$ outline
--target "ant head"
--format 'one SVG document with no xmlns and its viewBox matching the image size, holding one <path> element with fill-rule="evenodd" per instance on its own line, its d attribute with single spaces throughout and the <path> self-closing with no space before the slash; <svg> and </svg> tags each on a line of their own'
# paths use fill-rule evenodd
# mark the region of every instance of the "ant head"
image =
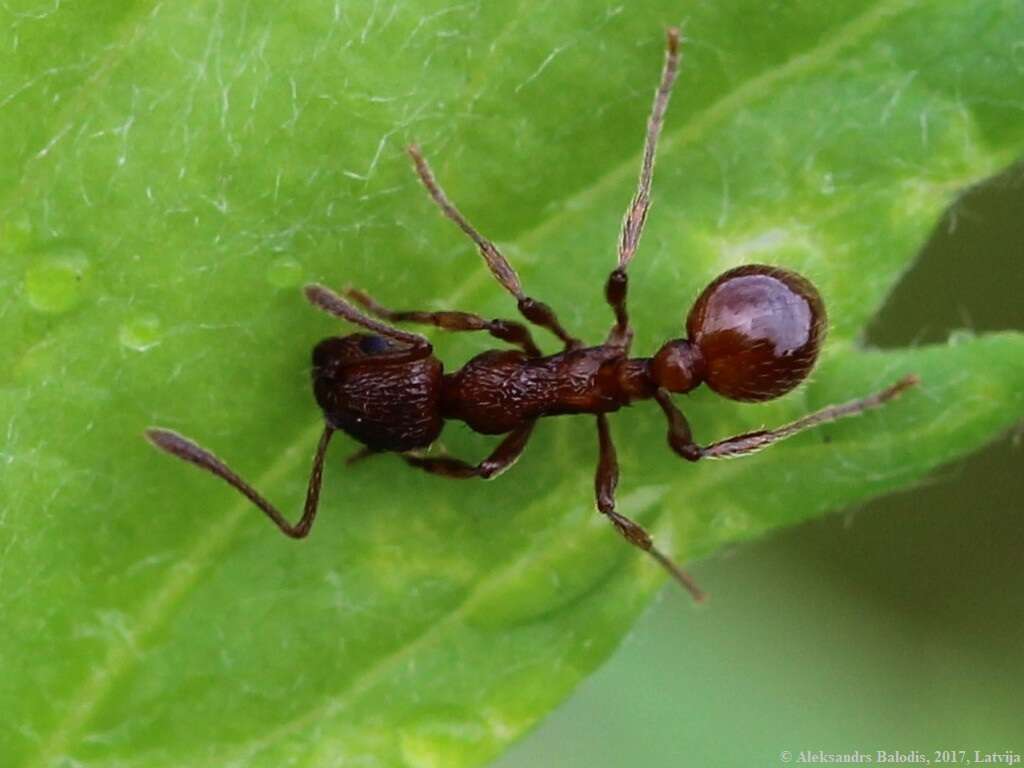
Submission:
<svg viewBox="0 0 1024 768">
<path fill-rule="evenodd" d="M 820 295 L 811 283 L 796 273 L 763 265 L 748 265 L 724 272 L 704 290 L 689 313 L 686 326 L 689 339 L 669 341 L 657 354 L 652 362 L 652 376 L 659 385 L 675 392 L 686 392 L 704 381 L 716 392 L 731 399 L 742 401 L 762 401 L 781 396 L 802 382 L 813 367 L 825 334 L 826 314 Z"/>
<path fill-rule="evenodd" d="M 386 338 L 375 334 L 356 333 L 341 337 L 330 337 L 319 342 L 314 348 L 312 357 L 315 376 L 332 376 L 349 366 L 356 365 L 376 356 L 388 353 L 394 349 L 394 343 Z"/>
</svg>

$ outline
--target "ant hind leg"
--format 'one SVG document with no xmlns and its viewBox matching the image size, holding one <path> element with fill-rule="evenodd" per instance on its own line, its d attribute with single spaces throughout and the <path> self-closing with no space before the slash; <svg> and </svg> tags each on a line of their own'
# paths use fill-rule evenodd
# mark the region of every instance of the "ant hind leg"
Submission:
<svg viewBox="0 0 1024 768">
<path fill-rule="evenodd" d="M 606 414 L 598 414 L 597 419 L 599 442 L 599 458 L 595 478 L 595 489 L 598 509 L 611 520 L 617 530 L 628 542 L 650 554 L 698 602 L 704 599 L 704 594 L 689 575 L 656 547 L 647 531 L 639 524 L 615 510 L 615 492 L 618 484 L 619 474 L 616 452 L 610 434 Z"/>
<path fill-rule="evenodd" d="M 498 281 L 517 301 L 518 309 L 529 322 L 547 329 L 560 339 L 568 350 L 582 347 L 582 342 L 565 330 L 550 306 L 524 294 L 519 276 L 496 246 L 477 231 L 447 197 L 437 181 L 429 165 L 416 145 L 410 145 L 408 152 L 414 163 L 417 174 L 431 198 L 448 218 L 455 222 L 465 234 L 475 242 L 489 269 Z"/>
<path fill-rule="evenodd" d="M 457 479 L 481 478 L 488 479 L 495 477 L 508 469 L 519 459 L 531 435 L 536 422 L 529 421 L 516 428 L 506 436 L 490 455 L 478 464 L 473 465 L 456 458 L 448 456 L 423 457 L 412 454 L 403 454 L 402 458 L 410 465 L 441 476 Z"/>
<path fill-rule="evenodd" d="M 697 461 L 704 458 L 732 458 L 757 452 L 777 442 L 810 428 L 844 418 L 855 416 L 888 403 L 919 382 L 918 376 L 908 375 L 889 387 L 871 395 L 842 404 L 828 406 L 775 429 L 753 431 L 731 437 L 703 446 L 698 445 L 693 439 L 689 425 L 685 417 L 672 402 L 668 390 L 660 389 L 655 393 L 655 398 L 665 414 L 669 424 L 668 442 L 673 451 L 689 461 Z"/>
</svg>

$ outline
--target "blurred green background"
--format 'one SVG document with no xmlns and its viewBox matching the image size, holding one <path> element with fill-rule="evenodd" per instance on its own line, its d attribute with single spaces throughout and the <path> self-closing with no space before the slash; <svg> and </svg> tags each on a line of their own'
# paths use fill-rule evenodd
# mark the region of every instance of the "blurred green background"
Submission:
<svg viewBox="0 0 1024 768">
<path fill-rule="evenodd" d="M 1024 751 L 1024 503 L 1024 456 L 1018 431 L 962 463 L 939 470 L 926 486 L 720 553 L 692 568 L 712 599 L 696 610 L 670 585 L 603 669 L 584 682 L 572 699 L 495 764 L 499 768 L 600 766 L 781 765 L 781 751 L 917 750 L 934 759 L 934 750 Z M 867 342 L 883 347 L 943 340 L 952 333 L 1024 327 L 1024 167 L 1020 167 L 966 194 L 939 224 L 916 266 L 907 274 L 872 327 Z"/>
</svg>

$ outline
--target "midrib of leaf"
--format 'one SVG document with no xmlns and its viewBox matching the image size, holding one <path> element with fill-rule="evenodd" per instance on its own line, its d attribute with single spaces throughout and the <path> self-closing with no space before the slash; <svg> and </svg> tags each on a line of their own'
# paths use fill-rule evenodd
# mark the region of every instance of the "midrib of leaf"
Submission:
<svg viewBox="0 0 1024 768">
<path fill-rule="evenodd" d="M 171 567 L 163 584 L 141 608 L 126 641 L 113 645 L 101 663 L 71 697 L 67 712 L 36 753 L 36 758 L 27 760 L 25 767 L 48 768 L 89 720 L 116 682 L 130 671 L 142 654 L 145 641 L 166 621 L 212 561 L 228 543 L 248 509 L 248 503 L 240 500 L 221 518 L 215 519 L 180 562 Z M 755 77 L 693 116 L 686 124 L 665 134 L 662 147 L 674 147 L 693 142 L 728 115 L 767 95 L 772 87 L 788 79 L 812 71 L 832 61 L 843 50 L 856 44 L 910 4 L 911 0 L 884 0 L 837 29 L 817 46 Z M 344 707 L 344 696 L 358 696 L 396 664 L 428 643 L 445 627 L 460 619 L 473 605 L 474 596 L 482 591 L 480 586 L 461 603 L 419 635 L 412 638 L 353 681 L 328 702 L 278 728 L 270 738 L 284 736 L 309 718 Z M 635 173 L 637 152 L 570 198 L 555 213 L 514 240 L 524 248 L 558 226 L 569 213 Z M 313 441 L 323 425 L 319 424 L 302 431 L 255 484 L 259 487 L 269 487 L 295 465 L 301 448 Z M 494 578 L 498 578 L 519 567 L 522 561 L 538 554 L 528 549 L 511 560 Z M 474 273 L 449 295 L 449 304 L 469 286 L 485 282 Z M 121 57 L 112 54 L 112 61 L 86 83 L 95 88 Z M 68 108 L 72 115 L 88 101 L 78 96 Z M 30 179 L 26 170 L 19 192 Z M 700 486 L 690 485 L 690 493 L 699 492 Z M 130 27 L 126 20 L 120 27 Z"/>
</svg>

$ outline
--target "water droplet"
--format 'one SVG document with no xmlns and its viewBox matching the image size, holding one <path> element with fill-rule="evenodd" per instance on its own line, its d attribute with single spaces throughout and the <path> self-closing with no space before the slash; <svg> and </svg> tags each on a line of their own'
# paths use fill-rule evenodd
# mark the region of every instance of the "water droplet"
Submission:
<svg viewBox="0 0 1024 768">
<path fill-rule="evenodd" d="M 161 327 L 160 320 L 152 314 L 135 318 L 124 323 L 119 328 L 118 337 L 121 344 L 126 347 L 133 350 L 143 352 L 155 346 L 160 343 L 160 333 Z"/>
<path fill-rule="evenodd" d="M 26 272 L 24 285 L 29 304 L 38 311 L 50 313 L 62 313 L 74 307 L 81 300 L 89 268 L 89 260 L 81 250 L 74 248 L 66 248 L 40 257 Z"/>
<path fill-rule="evenodd" d="M 300 263 L 289 257 L 282 257 L 273 261 L 268 267 L 266 273 L 266 279 L 273 286 L 279 288 L 289 288 L 297 286 L 301 282 L 303 269 Z"/>
</svg>

